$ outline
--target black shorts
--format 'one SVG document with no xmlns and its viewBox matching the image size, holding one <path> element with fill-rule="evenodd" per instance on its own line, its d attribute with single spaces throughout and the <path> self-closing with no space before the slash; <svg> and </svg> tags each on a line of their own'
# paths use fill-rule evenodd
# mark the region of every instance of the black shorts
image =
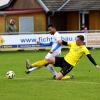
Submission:
<svg viewBox="0 0 100 100">
<path fill-rule="evenodd" d="M 54 66 L 62 68 L 61 69 L 61 71 L 60 71 L 63 75 L 64 76 L 70 72 L 73 68 L 73 66 L 69 64 L 69 63 L 65 61 L 64 57 L 55 57 L 55 62 Z"/>
</svg>

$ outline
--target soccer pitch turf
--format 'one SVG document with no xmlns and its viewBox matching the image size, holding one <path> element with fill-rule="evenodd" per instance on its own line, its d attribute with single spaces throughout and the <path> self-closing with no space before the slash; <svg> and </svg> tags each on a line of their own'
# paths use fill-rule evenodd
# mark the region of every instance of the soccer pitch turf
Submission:
<svg viewBox="0 0 100 100">
<path fill-rule="evenodd" d="M 52 80 L 52 76 L 50 72 L 45 68 L 35 71 L 28 75 L 27 75 L 23 72 L 25 71 L 25 67 L 24 65 L 27 58 L 32 62 L 36 61 L 43 58 L 46 55 L 47 51 L 25 51 L 21 52 L 0 52 L 0 100 L 100 100 L 100 71 L 95 69 L 95 68 L 87 58 L 88 57 L 83 57 L 71 73 L 71 74 L 75 75 L 75 79 L 62 81 Z M 92 54 L 97 63 L 100 65 L 100 60 L 99 62 L 100 54 L 100 49 L 95 50 L 91 51 Z M 5 73 L 10 70 L 12 70 L 16 73 L 16 77 L 13 79 L 6 79 L 5 77 Z M 64 54 L 67 52 L 63 51 L 63 55 Z M 56 70 L 61 70 L 58 68 L 56 68 Z"/>
</svg>

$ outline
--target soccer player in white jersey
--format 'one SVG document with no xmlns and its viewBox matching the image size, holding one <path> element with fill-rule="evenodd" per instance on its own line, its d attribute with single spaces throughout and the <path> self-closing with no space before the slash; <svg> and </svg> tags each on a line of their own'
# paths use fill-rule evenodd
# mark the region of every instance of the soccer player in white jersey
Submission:
<svg viewBox="0 0 100 100">
<path fill-rule="evenodd" d="M 48 28 L 49 33 L 52 35 L 53 41 L 52 41 L 49 43 L 42 43 L 38 42 L 39 45 L 44 46 L 52 46 L 50 52 L 44 57 L 46 58 L 35 63 L 36 64 L 39 66 L 41 66 L 39 65 L 46 62 L 44 61 L 50 59 L 48 58 L 59 56 L 61 53 L 61 44 L 60 46 L 59 41 L 61 41 L 61 34 L 60 36 L 59 32 L 57 32 L 55 27 L 53 25 L 49 25 Z M 32 66 L 28 66 L 27 63 L 29 63 L 28 59 L 26 62 L 26 68 L 27 68 L 26 72 L 27 74 L 34 70 L 36 70 L 40 68 L 38 67 L 31 67 L 35 65 L 34 64 L 33 62 Z M 49 65 L 46 65 L 49 71 L 50 71 L 55 77 L 57 73 L 54 69 L 51 64 L 47 64 Z"/>
</svg>

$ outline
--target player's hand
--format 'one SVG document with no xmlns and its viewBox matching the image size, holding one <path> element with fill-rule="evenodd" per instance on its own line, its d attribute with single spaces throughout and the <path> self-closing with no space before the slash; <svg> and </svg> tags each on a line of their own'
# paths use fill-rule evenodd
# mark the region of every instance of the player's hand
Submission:
<svg viewBox="0 0 100 100">
<path fill-rule="evenodd" d="M 100 70 L 100 66 L 98 65 L 96 65 L 96 69 L 99 70 Z"/>
</svg>

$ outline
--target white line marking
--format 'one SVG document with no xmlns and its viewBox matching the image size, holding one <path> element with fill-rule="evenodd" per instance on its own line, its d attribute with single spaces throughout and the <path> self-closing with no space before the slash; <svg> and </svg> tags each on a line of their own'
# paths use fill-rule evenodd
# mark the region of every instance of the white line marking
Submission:
<svg viewBox="0 0 100 100">
<path fill-rule="evenodd" d="M 61 80 L 61 82 L 73 83 L 80 84 L 95 84 L 100 85 L 100 83 L 99 82 L 95 82 L 87 81 L 89 82 L 85 81 L 75 81 L 73 78 L 73 81 L 69 80 L 63 80 L 65 81 Z M 15 78 L 15 80 L 31 80 L 35 80 L 37 78 L 38 81 L 38 77 L 30 77 L 28 78 Z M 54 81 L 58 82 L 60 81 L 54 80 L 49 80 L 48 78 L 48 81 Z M 39 80 L 46 80 L 44 79 L 40 78 L 42 79 Z M 35 79 L 34 79 L 34 78 L 35 78 Z"/>
<path fill-rule="evenodd" d="M 74 81 L 65 81 L 71 83 L 84 84 L 93 84 L 97 85 L 95 84 L 100 85 L 100 83 L 99 82 L 95 82 L 87 81 L 89 82 L 83 81 L 76 81 L 72 80 Z"/>
</svg>

